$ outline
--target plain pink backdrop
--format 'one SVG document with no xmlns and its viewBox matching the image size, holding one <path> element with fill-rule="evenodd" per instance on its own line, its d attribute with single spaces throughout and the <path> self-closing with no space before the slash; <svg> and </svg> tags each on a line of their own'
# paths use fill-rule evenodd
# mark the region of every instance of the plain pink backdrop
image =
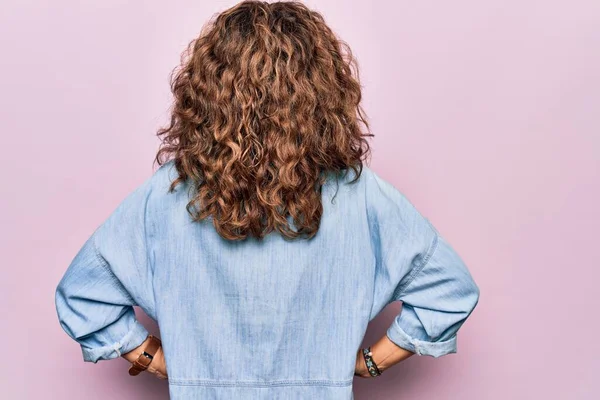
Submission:
<svg viewBox="0 0 600 400">
<path fill-rule="evenodd" d="M 352 48 L 359 61 L 365 105 L 375 135 L 371 167 L 403 191 L 451 242 L 469 266 L 481 289 L 480 304 L 459 334 L 459 353 L 440 358 L 413 357 L 376 380 L 356 380 L 356 399 L 598 399 L 600 365 L 598 228 L 600 220 L 600 2 L 596 1 L 389 1 L 311 1 L 307 4 L 323 12 L 330 25 Z M 234 5 L 235 1 L 1 0 L 0 9 L 0 127 L 3 151 L 1 160 L 0 243 L 2 253 L 0 289 L 2 361 L 0 365 L 0 399 L 167 399 L 167 384 L 147 376 L 129 378 L 125 360 L 84 364 L 79 347 L 59 327 L 54 306 L 54 288 L 79 247 L 125 196 L 152 173 L 152 162 L 158 143 L 154 133 L 166 120 L 171 99 L 167 78 L 185 46 L 212 14 Z M 395 304 L 372 323 L 365 342 L 379 338 L 399 308 Z M 157 327 L 143 319 L 154 332 Z"/>
</svg>

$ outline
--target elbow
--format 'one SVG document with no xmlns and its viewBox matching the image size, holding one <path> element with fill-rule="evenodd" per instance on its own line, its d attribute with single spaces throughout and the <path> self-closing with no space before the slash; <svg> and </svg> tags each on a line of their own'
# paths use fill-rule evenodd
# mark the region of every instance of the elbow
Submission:
<svg viewBox="0 0 600 400">
<path fill-rule="evenodd" d="M 65 303 L 66 294 L 64 282 L 64 279 L 61 279 L 61 280 L 58 284 L 55 289 L 54 297 L 55 301 L 55 306 L 58 313 L 60 310 L 60 306 Z"/>
<path fill-rule="evenodd" d="M 480 288 L 472 279 L 471 284 L 470 293 L 471 303 L 471 307 L 470 312 L 472 312 L 478 304 L 480 296 Z"/>
<path fill-rule="evenodd" d="M 472 278 L 464 285 L 463 291 L 460 311 L 465 314 L 465 320 L 471 314 L 476 307 L 479 301 L 480 295 L 480 289 L 476 282 Z"/>
<path fill-rule="evenodd" d="M 456 285 L 455 289 L 452 293 L 448 293 L 448 297 L 444 298 L 447 305 L 444 309 L 445 312 L 456 315 L 456 322 L 463 323 L 471 314 L 477 306 L 480 296 L 480 288 L 470 276 L 468 279 L 462 279 L 459 285 Z"/>
<path fill-rule="evenodd" d="M 67 300 L 68 296 L 63 282 L 62 280 L 57 286 L 55 290 L 55 308 L 59 323 L 63 330 L 72 338 L 76 338 L 76 335 L 70 327 L 68 315 L 67 311 L 68 307 Z"/>
<path fill-rule="evenodd" d="M 63 278 L 58 284 L 55 290 L 55 294 L 54 298 L 56 314 L 60 325 L 67 335 L 73 339 L 78 340 L 89 333 L 84 328 L 82 322 L 86 320 L 86 318 L 77 302 L 77 296 L 74 292 L 67 279 Z"/>
<path fill-rule="evenodd" d="M 55 288 L 54 299 L 55 308 L 57 316 L 62 326 L 63 315 L 64 315 L 63 311 L 66 304 L 66 294 L 64 285 L 62 279 Z"/>
</svg>

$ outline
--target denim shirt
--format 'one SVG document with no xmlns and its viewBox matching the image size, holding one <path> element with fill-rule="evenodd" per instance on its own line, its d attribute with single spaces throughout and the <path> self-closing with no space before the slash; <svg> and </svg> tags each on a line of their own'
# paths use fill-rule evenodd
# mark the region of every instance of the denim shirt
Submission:
<svg viewBox="0 0 600 400">
<path fill-rule="evenodd" d="M 457 351 L 457 332 L 478 303 L 479 290 L 469 271 L 450 244 L 401 192 L 365 165 L 356 183 L 348 183 L 355 175 L 351 169 L 345 177 L 330 177 L 322 189 L 323 215 L 318 233 L 310 240 L 285 240 L 279 233 L 271 233 L 263 240 L 228 241 L 217 234 L 210 219 L 193 223 L 185 207 L 190 197 L 189 184 L 181 184 L 173 194 L 166 191 L 176 172 L 173 161 L 168 161 L 131 192 L 93 232 L 74 257 L 56 289 L 56 308 L 61 326 L 69 336 L 80 344 L 84 361 L 112 360 L 142 344 L 149 331 L 137 321 L 133 306 L 138 306 L 158 323 L 167 367 L 170 398 L 177 399 L 353 399 L 352 386 L 356 355 L 369 322 L 390 302 L 403 301 L 402 309 L 387 331 L 387 337 L 398 345 L 419 355 L 438 357 Z"/>
</svg>

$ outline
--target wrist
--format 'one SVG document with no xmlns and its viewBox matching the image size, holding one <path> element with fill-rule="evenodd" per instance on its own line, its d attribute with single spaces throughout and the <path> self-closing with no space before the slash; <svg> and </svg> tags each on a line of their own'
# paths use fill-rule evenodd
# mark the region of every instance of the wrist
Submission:
<svg viewBox="0 0 600 400">
<path fill-rule="evenodd" d="M 377 364 L 373 358 L 373 353 L 371 347 L 366 348 L 360 349 L 368 372 L 370 376 L 375 377 L 379 376 L 382 372 Z"/>
<path fill-rule="evenodd" d="M 126 353 L 122 354 L 121 356 L 127 360 L 128 362 L 132 363 L 142 355 L 145 349 L 148 345 L 150 341 L 150 336 L 148 336 L 139 346 Z"/>
<path fill-rule="evenodd" d="M 389 366 L 387 362 L 388 357 L 386 357 L 387 352 L 385 348 L 384 349 L 379 341 L 372 346 L 371 347 L 371 357 L 373 361 L 376 365 L 380 372 L 385 371 Z"/>
</svg>

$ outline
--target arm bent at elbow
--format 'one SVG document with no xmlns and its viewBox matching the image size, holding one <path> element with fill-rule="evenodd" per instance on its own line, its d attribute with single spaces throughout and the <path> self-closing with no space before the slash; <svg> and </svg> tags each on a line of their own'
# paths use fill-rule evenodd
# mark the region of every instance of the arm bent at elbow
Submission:
<svg viewBox="0 0 600 400">
<path fill-rule="evenodd" d="M 478 304 L 480 291 L 466 267 L 455 251 L 441 236 L 436 235 L 431 253 L 406 281 L 399 284 L 394 300 L 401 300 L 403 304 L 401 313 L 396 317 L 384 336 L 371 347 L 372 357 L 381 372 L 415 354 L 437 357 L 457 352 L 457 332 Z M 357 354 L 355 375 L 366 378 L 370 377 L 360 350 Z"/>
<path fill-rule="evenodd" d="M 95 233 L 86 242 L 75 257 L 56 288 L 55 295 L 55 304 L 59 322 L 64 331 L 81 346 L 84 361 L 93 362 L 117 358 L 139 346 L 147 338 L 148 332 L 137 320 L 133 306 L 134 302 L 115 276 L 107 264 L 98 256 L 95 246 Z"/>
<path fill-rule="evenodd" d="M 478 304 L 480 291 L 463 261 L 443 237 L 436 233 L 431 251 L 407 278 L 405 282 L 400 283 L 393 300 L 400 300 L 403 304 L 401 313 L 396 317 L 387 332 L 388 338 L 399 346 L 419 355 L 429 355 L 435 357 L 457 352 L 457 332 Z"/>
</svg>

